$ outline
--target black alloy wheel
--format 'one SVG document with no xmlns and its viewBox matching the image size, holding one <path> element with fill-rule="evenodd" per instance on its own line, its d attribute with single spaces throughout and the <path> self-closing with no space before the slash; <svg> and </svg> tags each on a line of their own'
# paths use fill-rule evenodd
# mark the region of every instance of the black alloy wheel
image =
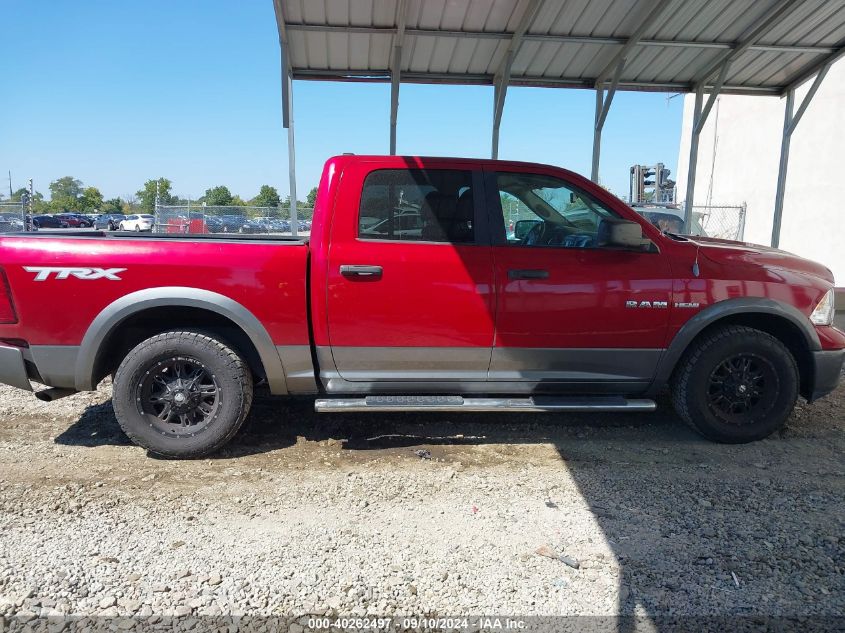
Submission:
<svg viewBox="0 0 845 633">
<path fill-rule="evenodd" d="M 135 392 L 140 414 L 146 417 L 161 434 L 174 436 L 195 435 L 203 431 L 214 418 L 220 407 L 220 387 L 214 375 L 197 359 L 184 356 L 177 356 L 157 363 L 148 371 L 138 385 Z"/>
<path fill-rule="evenodd" d="M 710 374 L 707 393 L 708 405 L 716 416 L 731 424 L 745 424 L 759 415 L 764 415 L 772 408 L 778 385 L 777 373 L 772 363 L 763 357 L 751 354 L 738 354 L 722 361 Z"/>
<path fill-rule="evenodd" d="M 767 332 L 740 325 L 726 325 L 706 330 L 692 342 L 675 368 L 671 383 L 672 401 L 679 416 L 707 438 L 718 442 L 731 443 L 744 443 L 764 438 L 783 426 L 791 414 L 798 396 L 800 378 L 797 360 L 784 342 Z"/>
</svg>

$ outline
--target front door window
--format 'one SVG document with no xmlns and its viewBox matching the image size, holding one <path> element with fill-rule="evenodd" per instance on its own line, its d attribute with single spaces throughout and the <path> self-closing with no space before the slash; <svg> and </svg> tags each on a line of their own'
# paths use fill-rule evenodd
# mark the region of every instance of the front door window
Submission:
<svg viewBox="0 0 845 633">
<path fill-rule="evenodd" d="M 508 244 L 519 246 L 577 248 L 597 248 L 604 245 L 603 221 L 620 217 L 591 197 L 574 189 L 559 179 L 543 175 L 499 172 L 496 176 L 498 191 L 506 223 Z"/>
</svg>

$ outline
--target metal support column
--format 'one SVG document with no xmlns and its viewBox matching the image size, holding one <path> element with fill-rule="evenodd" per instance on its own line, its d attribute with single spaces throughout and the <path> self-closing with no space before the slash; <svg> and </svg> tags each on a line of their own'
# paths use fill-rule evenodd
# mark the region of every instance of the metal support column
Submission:
<svg viewBox="0 0 845 633">
<path fill-rule="evenodd" d="M 793 83 L 787 90 L 786 97 L 783 131 L 778 173 L 771 242 L 771 246 L 775 248 L 779 247 L 779 243 L 781 230 L 785 189 L 791 140 L 791 136 L 814 96 L 830 67 L 829 63 L 820 69 L 814 81 L 796 112 L 794 112 L 795 91 L 796 87 Z"/>
<path fill-rule="evenodd" d="M 642 17 L 637 27 L 596 78 L 595 84 L 596 94 L 596 106 L 592 157 L 591 180 L 598 184 L 602 134 L 603 126 L 625 65 L 635 47 L 639 44 L 649 26 L 652 26 L 671 4 L 671 0 L 658 0 L 646 15 Z M 612 70 L 614 74 L 606 96 L 604 92 L 605 80 Z"/>
<path fill-rule="evenodd" d="M 492 134 L 491 153 L 491 158 L 495 160 L 498 158 L 498 152 L 500 125 L 507 88 L 507 84 L 498 79 L 494 84 L 494 106 Z"/>
<path fill-rule="evenodd" d="M 692 217 L 694 201 L 695 183 L 700 135 L 711 111 L 720 93 L 726 79 L 731 60 L 727 60 L 723 63 L 716 82 L 712 87 L 706 104 L 703 104 L 704 83 L 699 83 L 696 88 L 695 104 L 691 134 L 686 195 L 684 209 L 684 231 L 688 233 L 692 225 Z"/>
<path fill-rule="evenodd" d="M 599 168 L 601 148 L 602 131 L 624 67 L 626 59 L 622 58 L 618 63 L 614 73 L 611 85 L 608 90 L 606 97 L 602 77 L 596 84 L 596 104 L 594 128 L 591 175 L 591 180 L 598 184 L 599 180 Z"/>
<path fill-rule="evenodd" d="M 693 117 L 693 124 L 691 132 L 690 147 L 688 166 L 687 185 L 684 209 L 684 231 L 688 232 L 692 224 L 692 213 L 694 201 L 694 193 L 698 154 L 700 132 L 698 125 L 702 115 L 703 93 L 703 86 L 699 85 L 696 89 L 694 110 Z"/>
<path fill-rule="evenodd" d="M 594 124 L 594 134 L 592 152 L 591 180 L 598 184 L 598 177 L 601 147 L 602 129 L 599 123 L 603 109 L 603 104 L 604 100 L 603 95 L 604 91 L 603 87 L 596 85 L 596 100 Z"/>
<path fill-rule="evenodd" d="M 524 7 L 522 16 L 512 36 L 504 56 L 494 76 L 494 96 L 493 123 L 491 145 L 491 157 L 495 160 L 498 156 L 499 134 L 500 126 L 512 65 L 524 37 L 534 20 L 541 5 L 542 0 L 524 0 Z"/>
<path fill-rule="evenodd" d="M 298 229 L 299 225 L 298 221 L 296 183 L 294 122 L 293 111 L 292 82 L 292 78 L 289 73 L 285 80 L 287 84 L 287 98 L 288 102 L 287 106 L 288 118 L 287 122 L 288 138 L 289 182 L 290 198 L 290 217 L 292 235 L 296 237 L 298 233 Z"/>
<path fill-rule="evenodd" d="M 281 0 L 273 0 L 279 35 L 283 126 L 288 132 L 288 150 L 291 226 L 292 236 L 298 236 L 298 220 L 296 198 L 295 143 L 293 113 L 292 81 L 293 75 L 287 49 L 288 40 L 287 35 L 287 27 L 282 9 Z"/>
<path fill-rule="evenodd" d="M 396 16 L 397 27 L 390 66 L 391 90 L 390 131 L 390 155 L 396 155 L 396 140 L 398 115 L 399 93 L 401 77 L 401 66 L 406 20 L 406 0 L 399 0 L 397 7 L 397 18 Z"/>
</svg>

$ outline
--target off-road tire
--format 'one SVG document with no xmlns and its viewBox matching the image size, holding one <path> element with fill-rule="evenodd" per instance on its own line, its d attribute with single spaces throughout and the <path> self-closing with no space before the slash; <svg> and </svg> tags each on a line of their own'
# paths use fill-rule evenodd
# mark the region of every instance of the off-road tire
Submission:
<svg viewBox="0 0 845 633">
<path fill-rule="evenodd" d="M 799 372 L 795 358 L 781 341 L 766 332 L 743 326 L 726 326 L 711 331 L 695 342 L 678 363 L 671 382 L 672 401 L 678 415 L 706 438 L 721 443 L 745 443 L 765 438 L 783 426 L 794 408 L 799 390 Z M 751 359 L 766 375 L 766 398 L 757 398 L 758 404 L 747 413 L 727 414 L 712 402 L 712 392 L 720 388 L 714 385 L 713 377 L 723 364 L 737 357 Z"/>
<path fill-rule="evenodd" d="M 195 331 L 169 331 L 154 336 L 142 342 L 129 352 L 115 374 L 113 384 L 113 404 L 118 423 L 132 441 L 155 454 L 172 458 L 197 458 L 214 452 L 227 443 L 238 432 L 249 412 L 253 397 L 253 378 L 247 363 L 230 345 L 204 333 Z M 155 366 L 175 358 L 186 358 L 197 361 L 211 374 L 219 388 L 219 403 L 215 415 L 202 430 L 194 435 L 171 436 L 163 433 L 150 422 L 149 414 L 143 412 L 140 397 L 143 382 Z"/>
</svg>

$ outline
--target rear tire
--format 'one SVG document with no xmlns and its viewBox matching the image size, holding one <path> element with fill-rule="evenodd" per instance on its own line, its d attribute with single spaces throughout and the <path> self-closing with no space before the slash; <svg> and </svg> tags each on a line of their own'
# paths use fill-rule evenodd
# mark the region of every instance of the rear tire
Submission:
<svg viewBox="0 0 845 633">
<path fill-rule="evenodd" d="M 745 443 L 765 438 L 783 426 L 794 408 L 799 388 L 799 374 L 796 360 L 782 342 L 769 334 L 749 327 L 739 326 L 725 326 L 709 333 L 694 343 L 679 363 L 672 380 L 672 399 L 677 414 L 705 437 L 720 443 Z"/>
<path fill-rule="evenodd" d="M 253 379 L 246 361 L 229 345 L 203 333 L 192 331 L 171 331 L 154 336 L 136 346 L 124 359 L 114 377 L 113 404 L 119 425 L 132 441 L 156 454 L 173 458 L 192 458 L 204 456 L 219 449 L 235 435 L 247 417 L 253 399 Z"/>
</svg>

